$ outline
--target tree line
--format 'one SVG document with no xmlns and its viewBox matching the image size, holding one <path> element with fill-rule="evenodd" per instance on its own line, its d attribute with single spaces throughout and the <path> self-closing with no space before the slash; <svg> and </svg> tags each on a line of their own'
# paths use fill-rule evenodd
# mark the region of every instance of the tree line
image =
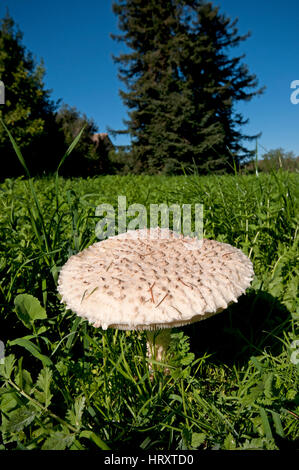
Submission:
<svg viewBox="0 0 299 470">
<path fill-rule="evenodd" d="M 89 176 L 110 172 L 110 165 L 108 154 L 111 148 L 110 142 L 101 141 L 99 146 L 90 138 L 95 135 L 100 135 L 95 122 L 77 109 L 59 101 L 53 102 L 50 91 L 45 89 L 44 79 L 45 71 L 43 62 L 37 64 L 22 42 L 23 35 L 8 12 L 1 22 L 0 35 L 0 79 L 5 87 L 5 103 L 0 105 L 0 115 L 6 126 L 11 132 L 25 159 L 32 175 L 44 175 L 54 172 L 66 150 L 83 127 L 84 131 L 79 142 L 71 154 L 71 159 L 66 159 L 61 172 L 67 176 Z M 23 169 L 15 155 L 9 138 L 4 128 L 0 124 L 0 134 L 1 178 L 23 175 Z"/>
<path fill-rule="evenodd" d="M 119 91 L 128 112 L 124 130 L 110 129 L 109 133 L 112 137 L 124 132 L 130 136 L 131 144 L 127 149 L 113 146 L 108 136 L 99 133 L 95 122 L 75 108 L 52 100 L 50 91 L 45 89 L 44 79 L 45 71 L 43 62 L 36 64 L 31 54 L 22 43 L 22 34 L 8 13 L 1 21 L 0 38 L 0 79 L 5 85 L 6 98 L 5 105 L 0 105 L 0 115 L 17 142 L 33 174 L 47 174 L 55 171 L 59 160 L 80 130 L 85 125 L 82 137 L 62 171 L 68 176 L 91 176 L 99 174 L 118 173 L 178 174 L 191 167 L 202 173 L 227 171 L 251 159 L 253 154 L 243 143 L 258 138 L 243 133 L 242 128 L 248 121 L 235 110 L 237 102 L 250 100 L 264 91 L 258 87 L 257 78 L 242 61 L 244 56 L 232 56 L 231 50 L 247 38 L 249 34 L 239 35 L 235 21 L 220 13 L 219 8 L 202 0 L 118 0 L 113 3 L 113 11 L 117 15 L 120 34 L 111 36 L 126 46 L 127 52 L 114 57 L 124 89 Z M 1 125 L 0 130 L 0 154 L 3 162 L 1 176 L 16 176 L 22 173 L 22 169 L 12 154 L 13 150 L 6 133 Z"/>
</svg>

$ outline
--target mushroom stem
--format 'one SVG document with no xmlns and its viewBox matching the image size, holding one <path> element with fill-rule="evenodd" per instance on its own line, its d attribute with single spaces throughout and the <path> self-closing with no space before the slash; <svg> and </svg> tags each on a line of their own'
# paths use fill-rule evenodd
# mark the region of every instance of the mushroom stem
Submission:
<svg viewBox="0 0 299 470">
<path fill-rule="evenodd" d="M 153 330 L 146 330 L 147 340 L 147 356 L 157 361 L 163 362 L 165 360 L 165 356 L 168 349 L 171 337 L 171 331 L 170 327 L 165 329 Z M 151 363 L 150 364 L 150 368 L 152 368 Z"/>
</svg>

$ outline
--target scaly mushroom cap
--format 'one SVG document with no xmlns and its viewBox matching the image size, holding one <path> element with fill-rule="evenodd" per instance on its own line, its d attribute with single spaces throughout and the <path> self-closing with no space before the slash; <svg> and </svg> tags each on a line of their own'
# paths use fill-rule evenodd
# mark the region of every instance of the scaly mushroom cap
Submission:
<svg viewBox="0 0 299 470">
<path fill-rule="evenodd" d="M 169 230 L 157 228 L 129 231 L 94 244 L 76 255 L 71 256 L 59 273 L 58 290 L 66 307 L 86 319 L 96 327 L 106 328 L 111 327 L 122 329 L 156 329 L 180 326 L 204 319 L 225 309 L 230 303 L 235 302 L 250 284 L 254 274 L 251 261 L 238 249 L 228 244 L 206 239 L 200 240 L 196 238 L 185 237 Z"/>
</svg>

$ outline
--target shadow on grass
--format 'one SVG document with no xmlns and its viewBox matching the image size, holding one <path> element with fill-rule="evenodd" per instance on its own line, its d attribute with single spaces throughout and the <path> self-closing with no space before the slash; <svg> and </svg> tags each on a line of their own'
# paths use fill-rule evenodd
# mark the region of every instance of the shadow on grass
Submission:
<svg viewBox="0 0 299 470">
<path fill-rule="evenodd" d="M 278 300 L 266 292 L 261 291 L 257 294 L 255 291 L 241 297 L 237 303 L 232 305 L 222 312 L 203 321 L 184 327 L 184 331 L 190 338 L 191 351 L 200 356 L 206 352 L 213 355 L 213 361 L 220 362 L 224 362 L 229 364 L 237 362 L 242 363 L 247 362 L 252 355 L 259 355 L 265 348 L 269 353 L 276 354 L 280 354 L 282 347 L 282 343 L 279 339 L 290 320 L 291 314 Z"/>
</svg>

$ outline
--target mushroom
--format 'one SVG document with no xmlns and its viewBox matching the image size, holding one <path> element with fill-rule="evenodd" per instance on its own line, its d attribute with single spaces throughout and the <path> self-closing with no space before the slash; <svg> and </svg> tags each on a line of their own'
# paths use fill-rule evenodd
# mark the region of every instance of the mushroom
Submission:
<svg viewBox="0 0 299 470">
<path fill-rule="evenodd" d="M 109 328 L 117 328 L 123 330 L 147 330 L 147 355 L 161 362 L 168 347 L 172 327 L 178 327 L 205 319 L 220 312 L 238 299 L 250 285 L 254 274 L 251 261 L 238 249 L 228 244 L 212 240 L 187 237 L 167 229 L 150 229 L 132 230 L 93 244 L 76 255 L 72 255 L 60 271 L 58 283 L 58 290 L 66 307 L 87 320 L 96 327 Z"/>
</svg>

